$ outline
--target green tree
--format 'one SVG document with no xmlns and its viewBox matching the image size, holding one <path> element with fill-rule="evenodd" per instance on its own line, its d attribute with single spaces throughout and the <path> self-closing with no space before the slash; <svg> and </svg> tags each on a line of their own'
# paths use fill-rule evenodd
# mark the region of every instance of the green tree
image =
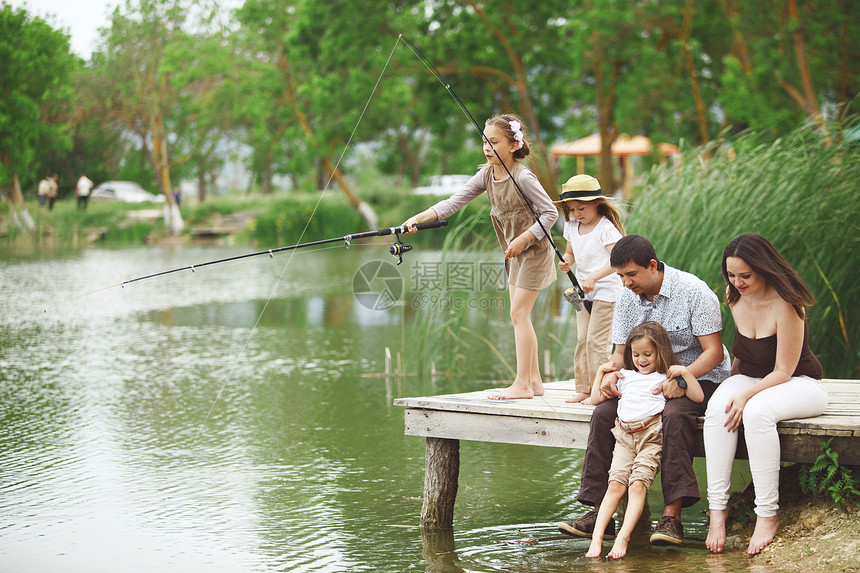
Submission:
<svg viewBox="0 0 860 573">
<path fill-rule="evenodd" d="M 720 0 L 731 26 L 732 42 L 730 51 L 725 60 L 725 72 L 721 78 L 720 104 L 727 117 L 727 122 L 742 128 L 765 129 L 776 135 L 785 133 L 807 118 L 820 128 L 829 120 L 840 121 L 848 111 L 847 104 L 856 98 L 860 48 L 855 40 L 860 34 L 860 15 L 851 2 L 844 0 L 825 0 L 814 2 L 799 2 L 795 0 L 772 0 L 750 3 L 733 0 Z"/>
<path fill-rule="evenodd" d="M 96 92 L 106 119 L 121 125 L 123 130 L 137 136 L 149 159 L 151 168 L 159 188 L 166 198 L 166 221 L 173 233 L 179 233 L 184 225 L 178 206 L 173 202 L 171 175 L 171 151 L 177 141 L 171 138 L 171 122 L 179 104 L 182 86 L 177 86 L 172 76 L 175 62 L 167 57 L 171 47 L 186 42 L 188 38 L 183 30 L 188 10 L 179 0 L 127 0 L 124 10 L 116 9 L 112 15 L 110 35 L 105 39 L 103 49 L 94 56 L 92 64 L 93 74 L 91 89 Z"/>
<path fill-rule="evenodd" d="M 396 24 L 411 15 L 408 9 L 414 3 L 402 1 L 342 0 L 326 2 L 307 0 L 268 2 L 249 0 L 238 14 L 250 47 L 256 48 L 255 59 L 259 67 L 259 86 L 272 95 L 266 100 L 286 113 L 258 113 L 255 123 L 271 134 L 266 143 L 273 151 L 282 139 L 288 138 L 288 155 L 296 159 L 312 158 L 321 181 L 334 181 L 371 227 L 376 226 L 376 216 L 371 207 L 357 196 L 344 172 L 340 159 L 344 151 L 360 142 L 374 142 L 382 133 L 401 123 L 398 119 L 404 108 L 403 91 L 394 89 L 374 90 L 374 81 L 386 66 L 391 49 L 380 38 L 390 38 L 392 48 L 397 37 Z"/>
<path fill-rule="evenodd" d="M 70 142 L 66 127 L 67 115 L 62 107 L 68 93 L 68 83 L 70 75 L 77 65 L 77 60 L 70 54 L 68 38 L 63 32 L 52 29 L 43 19 L 31 17 L 24 9 L 15 9 L 4 2 L 0 8 L 0 122 L 0 186 L 15 223 L 32 228 L 32 220 L 24 205 L 20 182 L 22 178 L 28 183 L 34 183 L 40 179 L 33 169 L 42 169 L 41 177 L 47 176 L 49 167 L 44 164 L 44 155 L 54 151 L 68 148 Z"/>
<path fill-rule="evenodd" d="M 426 52 L 443 75 L 450 77 L 457 93 L 481 125 L 486 118 L 497 113 L 514 112 L 521 116 L 530 131 L 536 163 L 531 165 L 549 193 L 556 193 L 555 175 L 549 168 L 548 138 L 557 133 L 559 116 L 567 95 L 562 78 L 570 74 L 573 54 L 566 48 L 563 14 L 570 13 L 570 3 L 556 0 L 527 4 L 506 0 L 487 1 L 469 0 L 441 0 L 427 3 L 430 19 Z M 434 124 L 443 128 L 459 110 L 449 105 L 451 111 L 438 117 Z"/>
</svg>

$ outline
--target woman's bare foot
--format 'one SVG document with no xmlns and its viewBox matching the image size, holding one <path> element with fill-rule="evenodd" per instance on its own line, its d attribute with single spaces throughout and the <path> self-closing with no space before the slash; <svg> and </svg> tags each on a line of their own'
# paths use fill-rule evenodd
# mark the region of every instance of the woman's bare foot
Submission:
<svg viewBox="0 0 860 573">
<path fill-rule="evenodd" d="M 511 386 L 488 396 L 489 399 L 494 400 L 523 399 L 531 399 L 536 395 L 531 384 L 530 384 L 520 377 L 517 377 Z M 541 392 L 543 389 L 542 384 L 541 386 Z"/>
<path fill-rule="evenodd" d="M 602 537 L 593 536 L 589 549 L 585 555 L 587 557 L 599 557 L 602 549 L 603 541 Z"/>
<path fill-rule="evenodd" d="M 573 396 L 565 400 L 566 403 L 579 403 L 588 398 L 590 398 L 590 393 L 578 392 Z"/>
<path fill-rule="evenodd" d="M 608 558 L 614 559 L 618 559 L 623 558 L 626 554 L 629 538 L 624 538 L 619 535 L 614 542 L 611 550 L 607 555 Z"/>
<path fill-rule="evenodd" d="M 541 380 L 531 381 L 531 386 L 534 396 L 543 396 L 545 392 L 543 384 Z"/>
<path fill-rule="evenodd" d="M 755 555 L 759 553 L 768 545 L 772 542 L 779 525 L 778 516 L 768 517 L 757 516 L 755 528 L 748 547 L 747 553 L 750 555 Z"/>
<path fill-rule="evenodd" d="M 717 510 L 711 509 L 709 512 L 709 528 L 706 540 L 706 547 L 714 553 L 719 553 L 723 551 L 726 539 L 726 528 L 727 510 Z"/>
</svg>

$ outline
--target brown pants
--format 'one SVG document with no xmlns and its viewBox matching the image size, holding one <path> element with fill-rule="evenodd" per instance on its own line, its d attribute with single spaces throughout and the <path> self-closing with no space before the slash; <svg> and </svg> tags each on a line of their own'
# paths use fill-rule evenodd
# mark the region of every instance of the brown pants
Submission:
<svg viewBox="0 0 860 573">
<path fill-rule="evenodd" d="M 663 429 L 663 440 L 661 481 L 665 505 L 683 497 L 683 508 L 692 505 L 700 499 L 698 485 L 692 463 L 695 444 L 697 417 L 704 415 L 708 400 L 718 386 L 710 381 L 699 381 L 706 397 L 702 403 L 696 403 L 685 397 L 668 399 L 662 415 Z M 608 475 L 615 443 L 615 439 L 611 432 L 617 416 L 617 398 L 598 404 L 593 411 L 590 424 L 590 431 L 583 466 L 580 491 L 577 498 L 580 503 L 591 506 L 598 505 L 602 500 L 608 486 Z"/>
</svg>

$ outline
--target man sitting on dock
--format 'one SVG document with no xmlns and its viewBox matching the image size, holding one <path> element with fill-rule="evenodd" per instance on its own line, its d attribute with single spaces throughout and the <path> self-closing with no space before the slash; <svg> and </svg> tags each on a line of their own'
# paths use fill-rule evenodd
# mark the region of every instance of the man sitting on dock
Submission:
<svg viewBox="0 0 860 573">
<path fill-rule="evenodd" d="M 642 322 L 656 321 L 665 327 L 678 359 L 699 381 L 705 395 L 704 402 L 696 403 L 687 398 L 674 380 L 667 379 L 662 385 L 663 395 L 668 399 L 663 412 L 663 464 L 661 478 L 665 509 L 649 541 L 655 545 L 680 544 L 683 540 L 681 509 L 699 501 L 698 486 L 692 463 L 695 444 L 697 417 L 704 415 L 707 402 L 719 383 L 729 376 L 730 368 L 729 355 L 721 340 L 722 322 L 718 298 L 703 281 L 694 275 L 668 266 L 658 260 L 653 246 L 645 237 L 629 234 L 617 242 L 610 255 L 610 263 L 626 288 L 619 296 L 614 314 L 612 336 L 615 349 L 610 360 L 618 370 L 623 367 L 624 344 L 631 329 Z M 591 538 L 600 503 L 607 489 L 608 475 L 615 443 L 611 430 L 614 425 L 618 400 L 617 376 L 606 376 L 600 390 L 607 400 L 596 406 L 591 418 L 578 501 L 596 508 L 578 519 L 559 523 L 559 531 L 569 535 Z M 615 536 L 615 524 L 613 519 L 606 528 L 605 536 Z"/>
</svg>

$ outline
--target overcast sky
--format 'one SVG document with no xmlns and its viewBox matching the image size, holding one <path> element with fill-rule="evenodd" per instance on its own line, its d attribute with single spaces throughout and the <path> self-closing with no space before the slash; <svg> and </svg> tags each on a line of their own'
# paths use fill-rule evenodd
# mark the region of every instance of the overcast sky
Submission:
<svg viewBox="0 0 860 573">
<path fill-rule="evenodd" d="M 98 35 L 98 28 L 108 26 L 109 19 L 108 14 L 119 4 L 119 0 L 4 0 L 10 5 L 17 8 L 21 7 L 26 9 L 30 14 L 41 17 L 56 29 L 62 29 L 70 35 L 71 51 L 88 60 L 94 48 Z"/>
</svg>

